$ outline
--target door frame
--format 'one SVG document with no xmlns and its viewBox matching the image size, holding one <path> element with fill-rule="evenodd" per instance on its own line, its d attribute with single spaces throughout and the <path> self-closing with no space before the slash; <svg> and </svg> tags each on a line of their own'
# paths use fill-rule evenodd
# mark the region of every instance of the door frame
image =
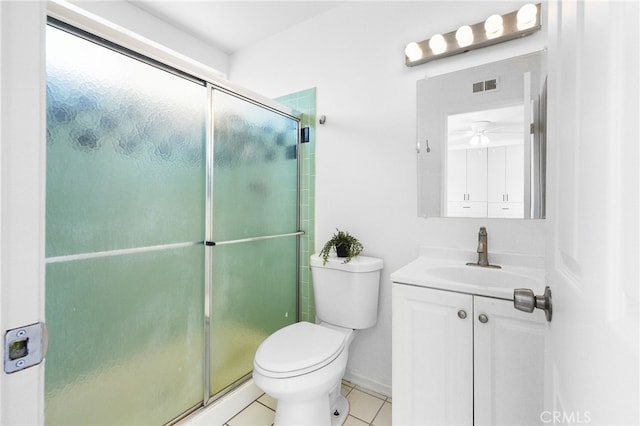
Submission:
<svg viewBox="0 0 640 426">
<path fill-rule="evenodd" d="M 8 330 L 44 320 L 45 287 L 44 282 L 45 201 L 46 107 L 45 40 L 46 2 L 0 2 L 0 238 L 0 325 L 3 335 Z M 10 374 L 0 372 L 0 424 L 42 424 L 44 420 L 44 363 Z"/>
<path fill-rule="evenodd" d="M 0 2 L 0 325 L 2 332 L 26 325 L 45 321 L 45 207 L 46 185 L 46 27 L 49 16 L 174 68 L 178 69 L 267 108 L 295 117 L 300 114 L 275 101 L 224 80 L 220 72 L 83 10 L 75 5 L 56 0 L 25 2 Z M 0 424 L 44 424 L 44 370 L 46 361 L 40 364 L 12 374 L 0 373 Z"/>
</svg>

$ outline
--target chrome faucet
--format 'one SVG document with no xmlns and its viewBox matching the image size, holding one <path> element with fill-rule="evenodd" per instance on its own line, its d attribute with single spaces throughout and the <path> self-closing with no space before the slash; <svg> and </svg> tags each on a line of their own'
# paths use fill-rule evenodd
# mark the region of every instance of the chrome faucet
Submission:
<svg viewBox="0 0 640 426">
<path fill-rule="evenodd" d="M 473 266 L 487 267 L 494 268 L 502 268 L 498 265 L 490 265 L 488 258 L 488 235 L 485 227 L 484 226 L 480 228 L 478 235 L 478 245 L 477 250 L 478 256 L 478 260 L 476 263 L 472 262 L 466 263 L 466 265 Z"/>
</svg>

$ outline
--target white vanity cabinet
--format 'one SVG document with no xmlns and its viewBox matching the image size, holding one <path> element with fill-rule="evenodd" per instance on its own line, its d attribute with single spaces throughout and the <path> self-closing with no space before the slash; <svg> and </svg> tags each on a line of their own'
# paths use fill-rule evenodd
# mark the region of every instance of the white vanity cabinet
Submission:
<svg viewBox="0 0 640 426">
<path fill-rule="evenodd" d="M 471 325 L 473 308 L 471 296 L 463 294 L 394 283 L 392 292 L 392 365 L 393 425 L 471 425 L 473 413 L 473 329 Z M 466 319 L 458 318 L 458 311 L 466 312 Z"/>
<path fill-rule="evenodd" d="M 549 347 L 547 323 L 542 312 L 526 313 L 514 309 L 512 301 L 411 285 L 393 283 L 393 331 L 392 336 L 393 364 L 393 424 L 402 425 L 529 425 L 542 424 L 541 417 L 544 407 L 546 369 L 544 360 Z"/>
<path fill-rule="evenodd" d="M 549 380 L 549 372 L 545 360 L 549 359 L 550 352 L 549 324 L 546 320 L 542 311 L 527 313 L 514 309 L 512 301 L 472 295 L 474 302 L 474 425 L 543 425 L 545 406 L 545 380 Z M 486 316 L 487 322 L 483 323 L 482 314 Z"/>
</svg>

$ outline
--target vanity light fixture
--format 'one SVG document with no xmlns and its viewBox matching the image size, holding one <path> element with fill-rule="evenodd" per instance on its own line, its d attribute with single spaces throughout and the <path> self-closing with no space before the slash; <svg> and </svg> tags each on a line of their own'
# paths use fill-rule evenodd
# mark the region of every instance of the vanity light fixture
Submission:
<svg viewBox="0 0 640 426">
<path fill-rule="evenodd" d="M 503 19 L 501 15 L 491 15 L 484 23 L 485 34 L 488 39 L 493 39 L 498 37 L 502 35 L 504 30 Z"/>
<path fill-rule="evenodd" d="M 418 42 L 410 42 L 405 49 L 405 65 L 412 66 L 422 64 L 433 60 L 442 58 L 530 35 L 541 29 L 541 4 L 527 3 L 518 10 L 502 15 L 491 15 L 486 21 L 472 25 L 461 26 L 458 30 L 444 34 L 436 34 L 429 39 Z"/>
<path fill-rule="evenodd" d="M 536 25 L 537 18 L 538 12 L 538 8 L 534 5 L 529 3 L 523 6 L 518 10 L 517 15 L 517 26 L 518 30 L 525 30 L 530 28 Z"/>
<path fill-rule="evenodd" d="M 447 44 L 444 38 L 441 34 L 436 34 L 430 38 L 429 43 L 429 47 L 433 53 L 433 54 L 438 55 L 444 53 L 447 49 Z"/>
<path fill-rule="evenodd" d="M 408 59 L 412 61 L 416 61 L 422 58 L 423 52 L 420 46 L 416 42 L 412 42 L 408 44 L 407 45 L 405 49 L 405 54 Z"/>
<path fill-rule="evenodd" d="M 455 36 L 458 46 L 463 47 L 469 46 L 473 43 L 474 39 L 473 31 L 471 27 L 467 25 L 462 26 L 456 31 Z"/>
</svg>

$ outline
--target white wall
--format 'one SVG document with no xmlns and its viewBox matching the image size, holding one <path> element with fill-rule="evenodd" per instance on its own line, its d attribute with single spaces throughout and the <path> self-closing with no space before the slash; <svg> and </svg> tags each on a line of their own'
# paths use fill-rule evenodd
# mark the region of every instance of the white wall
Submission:
<svg viewBox="0 0 640 426">
<path fill-rule="evenodd" d="M 449 32 L 464 24 L 479 23 L 491 14 L 514 11 L 524 2 L 349 2 L 230 56 L 230 80 L 272 97 L 316 86 L 318 114 L 327 116 L 326 124 L 317 128 L 316 248 L 320 247 L 336 228 L 346 229 L 360 238 L 365 247 L 365 254 L 383 258 L 385 262 L 381 292 L 379 321 L 376 327 L 362 332 L 351 348 L 347 377 L 383 392 L 391 392 L 391 285 L 389 274 L 416 257 L 421 244 L 475 250 L 479 225 L 487 225 L 490 251 L 544 255 L 544 221 L 528 221 L 497 219 L 425 219 L 417 217 L 415 137 L 416 133 L 416 81 L 428 75 L 435 75 L 541 49 L 546 43 L 546 31 L 523 39 L 411 68 L 404 66 L 404 46 L 411 41 L 425 39 L 438 32 Z"/>
<path fill-rule="evenodd" d="M 165 47 L 188 57 L 219 72 L 223 76 L 228 75 L 229 58 L 227 54 L 214 46 L 209 45 L 198 39 L 174 27 L 127 2 L 119 1 L 71 0 L 72 4 L 86 11 Z"/>
</svg>

